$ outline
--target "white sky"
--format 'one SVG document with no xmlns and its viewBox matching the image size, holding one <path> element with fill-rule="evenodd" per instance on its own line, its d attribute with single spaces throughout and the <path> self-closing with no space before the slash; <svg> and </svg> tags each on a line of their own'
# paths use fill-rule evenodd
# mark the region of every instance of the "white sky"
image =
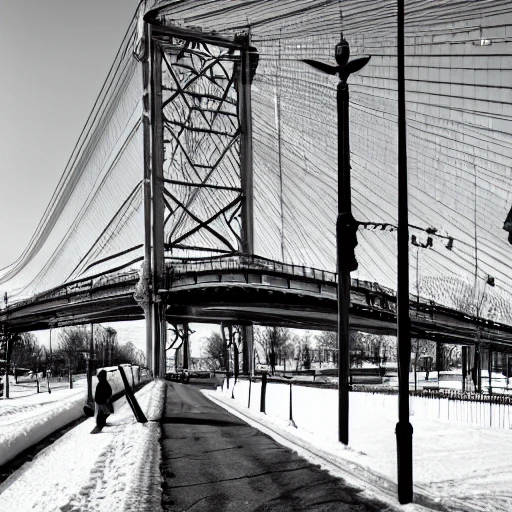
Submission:
<svg viewBox="0 0 512 512">
<path fill-rule="evenodd" d="M 0 82 L 1 113 L 0 120 L 0 178 L 1 190 L 0 231 L 2 238 L 0 245 L 0 268 L 10 264 L 20 255 L 30 239 L 50 200 L 108 72 L 140 0 L 1 0 L 0 5 L 0 64 L 2 75 Z M 133 341 L 139 348 L 144 349 L 143 322 L 113 326 L 118 330 L 120 342 Z M 49 331 L 40 331 L 35 333 L 42 344 L 49 345 Z M 54 332 L 52 343 L 57 344 L 58 332 Z"/>
<path fill-rule="evenodd" d="M 1 192 L 0 231 L 2 239 L 0 245 L 0 268 L 12 263 L 23 251 L 43 214 L 99 92 L 138 4 L 140 0 L 0 0 L 0 93 L 1 103 L 0 128 L 0 176 Z"/>
</svg>

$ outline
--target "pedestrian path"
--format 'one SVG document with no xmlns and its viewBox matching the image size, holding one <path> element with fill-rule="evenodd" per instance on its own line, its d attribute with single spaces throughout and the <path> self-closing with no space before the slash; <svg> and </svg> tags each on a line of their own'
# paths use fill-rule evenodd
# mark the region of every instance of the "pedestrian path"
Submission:
<svg viewBox="0 0 512 512">
<path fill-rule="evenodd" d="M 333 477 L 264 434 L 210 401 L 197 388 L 177 383 L 167 383 L 164 414 L 162 418 L 162 454 L 163 484 L 162 505 L 164 511 L 212 512 L 233 511 L 325 512 L 394 510 L 391 506 L 377 500 Z"/>
</svg>

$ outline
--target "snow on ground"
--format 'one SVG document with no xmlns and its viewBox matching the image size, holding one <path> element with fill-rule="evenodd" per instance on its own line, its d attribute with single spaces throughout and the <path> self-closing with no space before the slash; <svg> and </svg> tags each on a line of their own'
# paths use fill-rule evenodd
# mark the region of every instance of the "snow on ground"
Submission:
<svg viewBox="0 0 512 512">
<path fill-rule="evenodd" d="M 396 483 L 397 479 L 395 426 L 398 418 L 398 401 L 397 396 L 354 392 L 350 394 L 350 427 L 349 448 L 338 443 L 337 408 L 337 390 L 297 386 L 293 386 L 293 416 L 297 429 L 289 423 L 289 385 L 268 383 L 266 399 L 266 414 L 259 413 L 261 386 L 259 382 L 251 384 L 251 406 L 248 410 L 249 382 L 244 380 L 236 383 L 232 400 L 233 388 L 214 391 L 203 391 L 206 395 L 256 422 L 269 428 L 295 445 L 303 447 L 307 452 L 319 455 L 339 468 L 344 468 L 341 473 L 344 478 L 354 477 L 359 485 L 388 497 L 396 496 Z M 414 473 L 415 492 L 421 503 L 435 502 L 452 511 L 512 511 L 512 436 L 510 414 L 503 406 L 492 413 L 502 420 L 489 426 L 489 416 L 479 424 L 469 422 L 470 414 L 483 416 L 490 408 L 490 404 L 450 403 L 451 415 L 448 421 L 448 399 L 436 400 L 411 397 L 411 421 L 413 425 Z"/>
<path fill-rule="evenodd" d="M 26 389 L 27 385 L 14 385 L 12 396 L 18 396 L 18 398 L 0 400 L 0 466 L 17 456 L 21 452 L 43 439 L 50 434 L 77 419 L 83 414 L 83 407 L 85 399 L 85 380 L 79 380 L 73 389 L 66 387 L 53 388 L 51 395 L 42 387 L 45 391 L 37 394 L 31 388 L 29 395 Z"/>
<path fill-rule="evenodd" d="M 47 379 L 40 379 L 40 393 L 37 393 L 37 386 L 35 378 L 19 378 L 17 384 L 16 384 L 13 376 L 9 376 L 9 401 L 33 395 L 37 395 L 48 392 L 48 388 Z M 52 393 L 56 391 L 69 388 L 68 378 L 67 376 L 59 381 L 57 377 L 52 377 L 50 381 L 50 388 Z M 85 385 L 86 374 L 73 375 L 74 386 L 79 385 Z M 5 399 L 2 395 L 2 400 L 0 400 L 0 405 Z"/>
<path fill-rule="evenodd" d="M 71 430 L 38 454 L 32 461 L 27 463 L 0 485 L 0 510 L 18 510 L 38 512 L 126 511 L 157 512 L 161 509 L 160 447 L 159 443 L 160 431 L 158 420 L 162 413 L 165 385 L 164 381 L 152 381 L 135 394 L 149 422 L 144 424 L 137 423 L 124 397 L 114 403 L 115 413 L 109 417 L 108 424 L 100 434 L 90 434 L 95 425 L 95 418 L 90 418 Z"/>
</svg>

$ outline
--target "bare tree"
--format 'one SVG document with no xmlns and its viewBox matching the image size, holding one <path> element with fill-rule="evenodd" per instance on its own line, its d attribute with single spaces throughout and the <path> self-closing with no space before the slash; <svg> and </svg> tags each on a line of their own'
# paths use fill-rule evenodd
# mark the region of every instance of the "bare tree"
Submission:
<svg viewBox="0 0 512 512">
<path fill-rule="evenodd" d="M 87 349 L 90 332 L 84 325 L 64 328 L 59 334 L 59 340 L 57 352 L 58 356 L 63 357 L 68 369 L 69 381 L 69 388 L 73 387 L 72 375 L 73 371 L 77 371 L 84 361 L 83 351 Z"/>
<path fill-rule="evenodd" d="M 421 357 L 425 356 L 429 356 L 434 357 L 436 352 L 436 343 L 432 341 L 428 340 L 422 340 L 419 338 L 411 340 L 411 346 L 415 348 L 414 367 L 413 366 L 414 371 L 415 391 L 417 390 L 417 379 L 418 363 Z M 427 361 L 425 370 L 426 372 L 426 378 L 428 378 L 428 375 L 431 369 L 429 361 L 428 363 Z"/>
<path fill-rule="evenodd" d="M 14 369 L 15 382 L 17 383 L 18 373 L 18 368 L 32 369 L 34 358 L 34 352 L 39 351 L 38 341 L 34 334 L 30 333 L 22 333 L 21 335 L 17 336 L 13 339 L 13 343 L 11 356 L 11 360 L 10 362 Z"/>
<path fill-rule="evenodd" d="M 327 363 L 331 362 L 336 363 L 337 361 L 338 344 L 337 341 L 337 333 L 330 331 L 324 331 L 315 337 L 319 354 L 319 361 L 321 365 L 322 360 Z"/>
<path fill-rule="evenodd" d="M 137 348 L 133 342 L 128 342 L 124 344 L 116 344 L 114 349 L 113 356 L 113 364 L 121 364 L 125 363 L 137 365 L 144 366 L 145 362 L 145 355 L 143 351 Z"/>
<path fill-rule="evenodd" d="M 296 371 L 303 368 L 305 369 L 309 369 L 311 364 L 311 355 L 312 337 L 310 332 L 307 330 L 301 334 L 293 336 L 293 344 L 295 352 L 296 367 Z"/>
<path fill-rule="evenodd" d="M 285 360 L 289 352 L 291 352 L 290 333 L 288 329 L 283 327 L 264 327 L 256 330 L 255 339 L 263 352 L 266 364 L 270 365 L 273 376 L 275 372 L 275 367 L 278 361 L 282 361 L 284 354 Z"/>
<path fill-rule="evenodd" d="M 225 367 L 225 363 L 224 361 L 225 357 L 224 352 L 224 342 L 221 335 L 217 332 L 212 332 L 204 341 L 203 356 L 206 360 L 206 364 L 208 365 L 210 369 L 219 369 Z"/>
</svg>

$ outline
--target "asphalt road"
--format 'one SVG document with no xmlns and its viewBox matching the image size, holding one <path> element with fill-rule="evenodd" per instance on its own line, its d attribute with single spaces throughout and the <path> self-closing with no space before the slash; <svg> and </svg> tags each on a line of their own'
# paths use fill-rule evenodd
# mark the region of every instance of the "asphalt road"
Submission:
<svg viewBox="0 0 512 512">
<path fill-rule="evenodd" d="M 193 386 L 176 383 L 168 383 L 165 412 L 162 422 L 162 440 L 163 454 L 162 473 L 164 478 L 162 503 L 164 511 L 212 512 L 235 511 L 282 512 L 286 511 L 301 512 L 379 511 L 388 509 L 387 505 L 362 499 L 358 491 L 320 469 L 210 401 L 199 391 L 200 383 Z"/>
</svg>

